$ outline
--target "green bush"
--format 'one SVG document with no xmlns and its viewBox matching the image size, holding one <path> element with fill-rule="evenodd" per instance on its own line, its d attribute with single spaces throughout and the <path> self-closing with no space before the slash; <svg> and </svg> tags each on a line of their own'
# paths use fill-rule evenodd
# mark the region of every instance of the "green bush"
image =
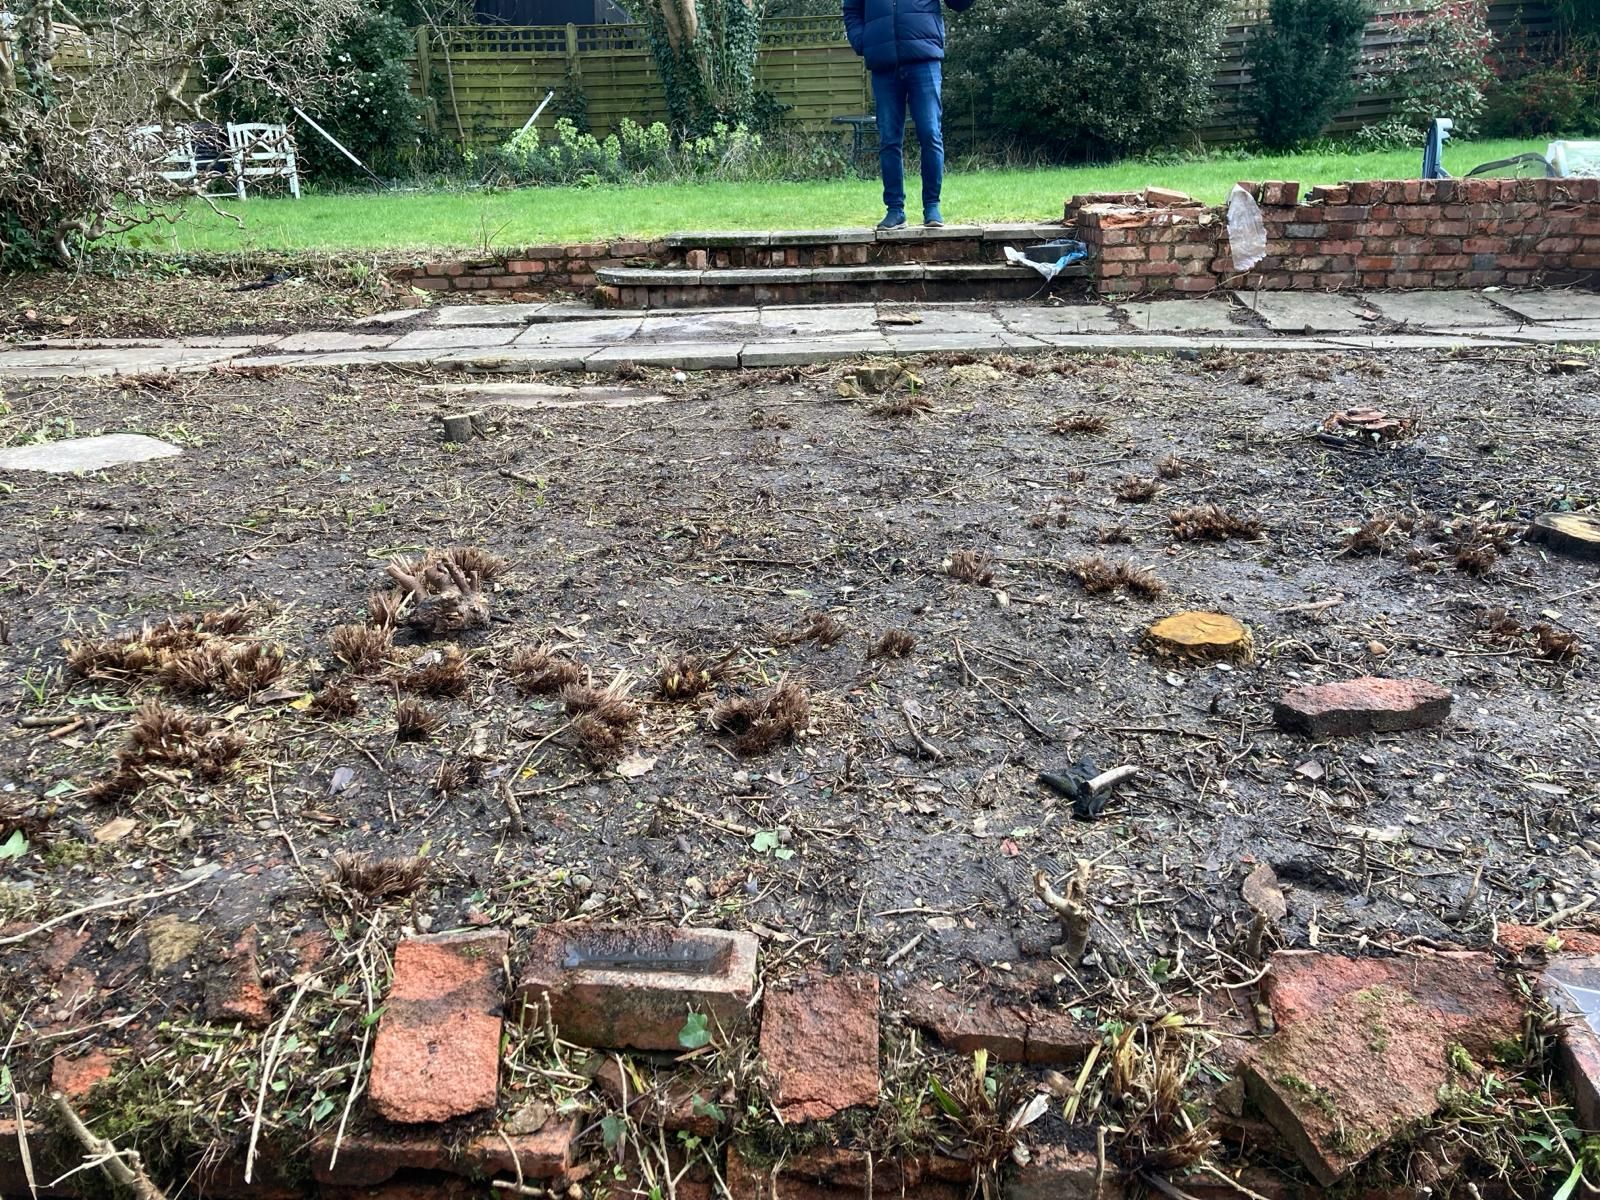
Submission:
<svg viewBox="0 0 1600 1200">
<path fill-rule="evenodd" d="M 1396 116 L 1417 129 L 1425 129 L 1434 116 L 1453 119 L 1457 136 L 1474 133 L 1486 99 L 1486 90 L 1495 78 L 1487 60 L 1494 41 L 1488 26 L 1486 0 L 1450 0 L 1421 15 L 1396 17 L 1384 22 L 1401 41 L 1396 48 L 1368 66 L 1361 85 L 1366 92 L 1394 95 Z"/>
<path fill-rule="evenodd" d="M 1581 137 L 1600 133 L 1600 86 L 1573 71 L 1553 68 L 1534 72 L 1502 83 L 1489 92 L 1481 123 L 1483 131 L 1492 136 L 1507 137 L 1554 136 Z"/>
<path fill-rule="evenodd" d="M 1247 47 L 1246 60 L 1252 74 L 1250 99 L 1261 144 L 1269 150 L 1288 150 L 1320 135 L 1354 92 L 1353 72 L 1359 60 L 1362 34 L 1371 11 L 1367 0 L 1272 0 L 1269 21 L 1260 26 Z"/>
<path fill-rule="evenodd" d="M 733 128 L 717 122 L 707 135 L 675 141 L 665 124 L 658 122 L 646 127 L 624 118 L 617 133 L 600 139 L 579 130 L 568 118 L 557 119 L 553 138 L 544 139 L 537 128 L 524 129 L 495 150 L 493 160 L 507 178 L 517 184 L 591 186 L 710 179 L 735 181 L 750 178 L 756 169 L 764 139 L 741 124 Z"/>
<path fill-rule="evenodd" d="M 1205 0 L 990 0 L 952 18 L 946 67 L 951 121 L 970 117 L 980 133 L 1008 137 L 1058 156 L 1100 159 L 1155 149 L 1175 142 L 1199 125 L 1211 107 L 1210 85 L 1225 7 Z"/>
</svg>

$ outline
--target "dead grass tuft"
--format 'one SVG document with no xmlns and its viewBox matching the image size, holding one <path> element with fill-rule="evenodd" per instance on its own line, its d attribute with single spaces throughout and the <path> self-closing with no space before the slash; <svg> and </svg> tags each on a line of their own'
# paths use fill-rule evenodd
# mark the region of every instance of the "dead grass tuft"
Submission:
<svg viewBox="0 0 1600 1200">
<path fill-rule="evenodd" d="M 1546 622 L 1538 622 L 1528 630 L 1534 636 L 1536 651 L 1539 657 L 1559 663 L 1571 662 L 1581 656 L 1583 647 L 1579 637 L 1572 632 L 1558 629 Z"/>
<path fill-rule="evenodd" d="M 391 630 L 355 624 L 345 624 L 334 627 L 329 637 L 330 652 L 356 675 L 371 674 L 382 668 L 392 653 L 393 635 Z"/>
<path fill-rule="evenodd" d="M 945 573 L 955 581 L 986 587 L 994 583 L 993 558 L 985 552 L 965 549 L 953 551 L 944 564 Z"/>
<path fill-rule="evenodd" d="M 1050 431 L 1063 436 L 1097 434 L 1105 433 L 1110 427 L 1110 419 L 1103 414 L 1083 411 L 1059 415 L 1053 419 Z"/>
<path fill-rule="evenodd" d="M 1175 537 L 1183 541 L 1202 540 L 1221 541 L 1233 538 L 1252 540 L 1260 537 L 1263 532 L 1262 522 L 1254 518 L 1240 516 L 1227 512 L 1213 503 L 1177 510 L 1168 516 Z"/>
<path fill-rule="evenodd" d="M 485 584 L 492 583 L 502 575 L 509 566 L 509 560 L 476 546 L 455 546 L 435 553 L 437 560 L 453 562 L 464 574 Z"/>
<path fill-rule="evenodd" d="M 1071 571 L 1085 591 L 1091 594 L 1099 594 L 1114 591 L 1118 587 L 1119 577 L 1116 566 L 1101 556 L 1093 556 L 1080 559 L 1069 565 Z"/>
<path fill-rule="evenodd" d="M 397 703 L 395 709 L 395 741 L 400 742 L 423 742 L 428 740 L 445 725 L 444 716 L 414 698 L 404 698 Z"/>
<path fill-rule="evenodd" d="M 732 697 L 719 704 L 712 714 L 712 726 L 733 736 L 733 749 L 743 757 L 759 754 L 779 744 L 792 741 L 805 726 L 810 716 L 810 698 L 807 689 L 795 679 L 785 676 L 764 692 L 754 697 Z"/>
<path fill-rule="evenodd" d="M 872 407 L 871 411 L 873 415 L 898 418 L 914 417 L 932 412 L 934 408 L 933 402 L 925 394 L 918 392 L 905 392 L 893 396 L 880 402 Z"/>
<path fill-rule="evenodd" d="M 1158 476 L 1163 479 L 1172 480 L 1180 478 L 1189 470 L 1190 464 L 1184 459 L 1176 455 L 1167 455 L 1157 462 L 1156 468 Z"/>
<path fill-rule="evenodd" d="M 640 710 L 628 693 L 629 685 L 626 676 L 620 676 L 603 690 L 584 684 L 569 685 L 561 694 L 570 720 L 569 728 L 573 741 L 586 760 L 597 769 L 611 766 L 619 760 L 636 734 L 640 719 Z"/>
<path fill-rule="evenodd" d="M 335 856 L 328 879 L 330 884 L 370 900 L 379 901 L 403 898 L 411 895 L 422 887 L 429 875 L 429 865 L 426 859 L 419 857 L 373 859 L 367 856 L 342 853 Z"/>
<path fill-rule="evenodd" d="M 802 622 L 786 633 L 775 639 L 778 644 L 790 645 L 812 640 L 819 648 L 829 649 L 845 637 L 846 629 L 845 625 L 824 611 L 819 610 L 809 614 Z"/>
<path fill-rule="evenodd" d="M 1098 526 L 1094 535 L 1096 543 L 1104 545 L 1115 544 L 1131 544 L 1135 541 L 1132 529 L 1125 524 L 1118 523 Z"/>
<path fill-rule="evenodd" d="M 570 686 L 582 684 L 587 681 L 587 671 L 576 659 L 545 644 L 520 647 L 514 652 L 506 668 L 519 690 L 532 695 L 550 695 L 559 693 Z"/>
<path fill-rule="evenodd" d="M 347 718 L 356 714 L 359 710 L 359 702 L 353 690 L 342 684 L 330 681 L 315 693 L 309 706 L 309 711 L 316 716 L 330 719 Z"/>
<path fill-rule="evenodd" d="M 867 660 L 886 659 L 902 659 L 907 657 L 914 651 L 916 644 L 916 637 L 908 631 L 901 629 L 889 629 L 880 636 L 868 651 Z"/>
<path fill-rule="evenodd" d="M 433 788 L 436 796 L 442 799 L 460 793 L 477 784 L 481 779 L 481 768 L 476 760 L 468 759 L 446 758 L 440 762 L 433 781 Z"/>
<path fill-rule="evenodd" d="M 222 778 L 248 745 L 245 738 L 208 717 L 165 706 L 151 699 L 136 711 L 125 743 L 117 750 L 112 774 L 89 789 L 92 799 L 111 800 L 134 794 L 155 781 L 181 786 L 185 777 L 211 782 Z"/>
<path fill-rule="evenodd" d="M 658 664 L 656 680 L 657 691 L 662 698 L 673 701 L 690 700 L 700 695 L 728 676 L 731 654 L 715 659 L 705 655 L 693 654 L 680 654 L 661 658 Z"/>
<path fill-rule="evenodd" d="M 391 632 L 398 628 L 407 597 L 406 593 L 396 588 L 386 589 L 374 589 L 369 593 L 368 604 L 367 624 L 374 628 Z"/>
<path fill-rule="evenodd" d="M 1154 479 L 1131 476 L 1124 478 L 1119 485 L 1115 494 L 1118 500 L 1129 503 L 1142 503 L 1153 499 L 1160 490 L 1158 482 Z"/>
<path fill-rule="evenodd" d="M 1409 538 L 1415 527 L 1415 521 L 1409 517 L 1379 512 L 1347 536 L 1342 553 L 1352 556 L 1380 556 L 1397 547 Z"/>
<path fill-rule="evenodd" d="M 215 668 L 204 655 L 214 656 L 250 627 L 261 611 L 255 605 L 247 604 L 199 614 L 185 614 L 142 625 L 141 630 L 108 638 L 66 643 L 68 668 L 80 676 L 125 683 L 139 676 L 168 674 L 187 690 L 209 691 L 218 685 L 210 679 Z"/>
<path fill-rule="evenodd" d="M 440 650 L 428 652 L 420 663 L 399 676 L 396 682 L 402 689 L 422 695 L 441 697 L 462 697 L 469 691 L 469 680 L 466 660 L 460 649 L 454 645 L 447 645 Z"/>
<path fill-rule="evenodd" d="M 1474 520 L 1462 520 L 1456 522 L 1445 531 L 1446 539 L 1451 548 L 1456 569 L 1475 576 L 1482 576 L 1491 573 L 1500 559 L 1511 554 L 1514 529 L 1509 523 Z"/>
<path fill-rule="evenodd" d="M 1166 585 L 1153 571 L 1127 563 L 1123 563 L 1118 566 L 1119 583 L 1129 592 L 1142 598 L 1151 599 L 1161 596 L 1166 591 Z"/>
</svg>

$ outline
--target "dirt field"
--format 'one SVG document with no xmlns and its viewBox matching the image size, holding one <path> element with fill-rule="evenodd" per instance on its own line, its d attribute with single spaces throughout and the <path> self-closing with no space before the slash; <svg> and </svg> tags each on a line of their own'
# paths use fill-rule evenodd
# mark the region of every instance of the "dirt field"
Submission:
<svg viewBox="0 0 1600 1200">
<path fill-rule="evenodd" d="M 229 931 L 256 924 L 267 960 L 321 929 L 352 937 L 360 897 L 325 882 L 335 855 L 426 856 L 427 882 L 387 908 L 390 930 L 587 917 L 752 927 L 764 938 L 769 976 L 813 959 L 880 969 L 891 986 L 933 979 L 1024 990 L 1106 1013 L 1256 974 L 1243 877 L 1264 861 L 1286 887 L 1289 914 L 1264 943 L 1358 952 L 1372 945 L 1486 945 L 1496 918 L 1531 924 L 1596 892 L 1600 798 L 1600 574 L 1520 538 L 1535 513 L 1597 504 L 1600 368 L 1558 370 L 1551 356 L 1524 352 L 1425 357 L 1208 356 L 918 365 L 921 388 L 842 401 L 835 372 L 645 377 L 630 388 L 670 402 L 621 408 L 499 409 L 488 439 L 443 446 L 426 378 L 395 373 L 8 387 L 0 442 L 133 429 L 177 441 L 183 456 L 90 478 L 9 475 L 0 480 L 0 708 L 6 715 L 0 843 L 20 828 L 27 850 L 1 865 L 0 922 L 29 924 L 101 898 L 171 887 L 198 864 L 223 863 L 226 879 L 96 920 L 96 970 L 146 1030 L 193 998 L 148 976 L 134 942 L 150 912 L 175 913 Z M 401 629 L 383 665 L 358 676 L 329 647 L 335 626 L 363 623 L 389 558 L 464 544 L 502 556 L 487 630 L 439 640 Z M 199 695 L 172 681 L 75 674 L 64 647 L 243 602 L 256 614 L 236 639 L 281 645 L 282 675 Z M 1271 704 L 1290 687 L 1372 673 L 1428 679 L 1456 693 L 1442 729 L 1315 744 L 1272 727 Z M 244 740 L 213 780 L 183 761 L 101 795 L 137 704 L 153 696 Z M 1199 665 L 1156 657 L 1141 642 L 1150 622 L 1188 608 L 1230 613 L 1251 628 L 1255 661 Z M 530 694 L 526 649 L 543 644 L 638 705 L 604 731 L 555 694 Z M 791 740 L 746 755 L 725 700 L 766 696 L 784 678 L 809 695 Z M 465 652 L 466 693 L 419 696 L 443 726 L 418 741 L 395 741 L 405 680 L 454 642 Z M 1062 932 L 1035 894 L 1036 870 L 1059 887 L 1085 860 L 1095 924 L 1081 965 L 1048 957 Z M 1083 758 L 1141 771 L 1087 820 L 1037 780 Z M 1357 404 L 1418 419 L 1414 434 L 1374 452 L 1315 439 L 1328 414 Z M 1180 541 L 1170 514 L 1206 504 L 1261 524 L 1259 536 Z M 663 699 L 658 664 L 682 653 L 718 668 L 700 696 Z M 1094 592 L 1094 556 L 1147 569 L 1155 580 Z M 307 697 L 343 680 L 360 703 L 353 716 L 320 715 Z M 906 657 L 869 653 L 891 629 L 916 639 Z M 360 1027 L 346 1019 L 323 1061 L 349 1054 Z M 218 1101 L 217 1123 L 237 1135 L 249 1120 Z M 961 581 L 971 550 L 993 580 Z"/>
</svg>

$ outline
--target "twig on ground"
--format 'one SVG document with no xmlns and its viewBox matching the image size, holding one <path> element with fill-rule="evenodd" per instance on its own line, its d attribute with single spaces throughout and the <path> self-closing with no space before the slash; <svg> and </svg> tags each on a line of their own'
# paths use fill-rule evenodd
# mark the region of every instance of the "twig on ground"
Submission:
<svg viewBox="0 0 1600 1200">
<path fill-rule="evenodd" d="M 15 934 L 0 939 L 0 946 L 18 944 L 59 925 L 96 911 L 172 896 L 199 885 L 212 877 L 219 868 L 214 865 L 211 869 L 191 880 L 170 888 L 100 901 L 75 909 Z"/>
<path fill-rule="evenodd" d="M 108 1177 L 133 1191 L 138 1200 L 166 1200 L 164 1192 L 153 1183 L 143 1171 L 137 1151 L 119 1151 L 113 1144 L 90 1131 L 62 1093 L 58 1091 L 51 1093 L 51 1101 L 67 1127 L 90 1155 L 100 1160 L 98 1164 Z"/>
</svg>

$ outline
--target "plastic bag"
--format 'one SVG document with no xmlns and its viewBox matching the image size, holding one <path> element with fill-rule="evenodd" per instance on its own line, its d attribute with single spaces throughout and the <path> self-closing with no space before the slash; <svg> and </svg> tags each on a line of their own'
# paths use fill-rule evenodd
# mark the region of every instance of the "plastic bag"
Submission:
<svg viewBox="0 0 1600 1200">
<path fill-rule="evenodd" d="M 1549 144 L 1546 156 L 1557 177 L 1600 177 L 1600 141 L 1556 141 Z"/>
<path fill-rule="evenodd" d="M 1026 251 L 1021 251 L 1009 246 L 1004 248 L 1005 257 L 1010 264 L 1027 266 L 1037 272 L 1048 281 L 1052 281 L 1065 267 L 1087 257 L 1087 247 L 1077 241 L 1059 241 L 1045 244 L 1041 247 L 1033 247 Z M 1052 258 L 1033 257 L 1041 250 L 1056 256 Z"/>
<path fill-rule="evenodd" d="M 1236 271 L 1246 273 L 1266 257 L 1267 238 L 1262 212 L 1254 197 L 1244 188 L 1236 184 L 1231 193 L 1227 208 L 1227 217 L 1231 257 Z"/>
</svg>

